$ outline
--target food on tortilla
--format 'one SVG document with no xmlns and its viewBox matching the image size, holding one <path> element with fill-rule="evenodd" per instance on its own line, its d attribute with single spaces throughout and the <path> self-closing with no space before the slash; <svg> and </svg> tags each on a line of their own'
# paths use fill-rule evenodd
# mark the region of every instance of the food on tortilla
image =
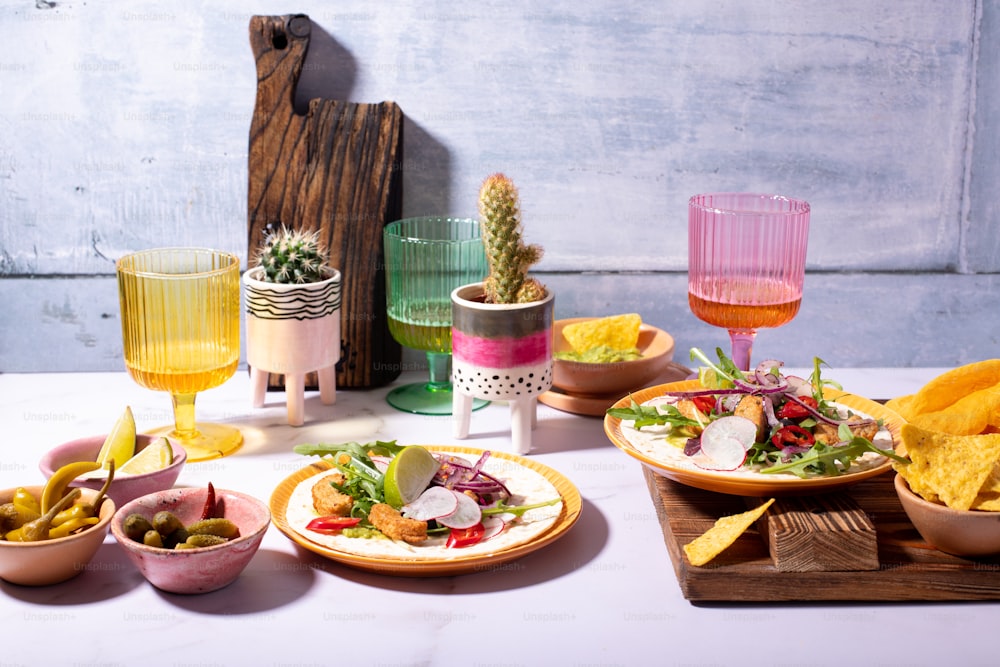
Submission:
<svg viewBox="0 0 1000 667">
<path fill-rule="evenodd" d="M 399 511 L 384 502 L 373 505 L 368 515 L 368 519 L 372 526 L 391 539 L 400 540 L 409 544 L 419 544 L 427 540 L 427 522 L 403 517 Z"/>
<path fill-rule="evenodd" d="M 323 512 L 313 503 L 315 495 L 327 498 L 327 491 L 316 488 L 330 485 L 332 471 L 322 470 L 300 481 L 291 492 L 286 509 L 286 519 L 291 529 L 311 541 L 344 553 L 367 557 L 424 561 L 435 561 L 489 555 L 533 541 L 550 529 L 556 522 L 562 512 L 562 501 L 558 491 L 542 473 L 502 455 L 491 456 L 485 451 L 476 461 L 452 453 L 432 452 L 448 473 L 437 476 L 429 489 L 444 490 L 438 483 L 454 483 L 459 466 L 480 471 L 507 490 L 499 507 L 487 497 L 481 524 L 490 528 L 482 531 L 482 539 L 474 543 L 452 539 L 452 546 L 448 546 L 449 536 L 455 534 L 433 520 L 427 522 L 406 516 L 408 509 L 404 506 L 403 513 L 380 501 L 358 508 L 358 499 L 352 498 L 353 516 L 364 517 L 364 523 L 347 531 L 328 533 L 308 529 L 309 523 L 320 517 L 329 517 L 329 506 L 321 505 Z M 378 458 L 384 471 L 390 456 L 402 449 L 394 443 L 377 443 L 378 455 L 356 443 L 341 445 L 302 445 L 296 448 L 297 453 L 321 455 L 325 466 L 337 466 L 346 476 L 350 467 L 347 463 L 353 456 L 364 460 L 366 467 Z M 341 492 L 348 490 L 351 480 L 345 477 L 339 485 Z M 373 467 L 367 467 L 367 473 L 381 474 Z M 483 484 L 478 474 L 471 484 Z M 345 455 L 341 449 L 330 449 L 346 447 L 351 455 Z"/>
<path fill-rule="evenodd" d="M 335 472 L 322 478 L 312 486 L 313 507 L 320 516 L 334 515 L 339 516 L 346 516 L 350 514 L 353 503 L 352 497 L 339 491 L 336 486 L 343 485 L 345 480 L 342 474 Z"/>
</svg>

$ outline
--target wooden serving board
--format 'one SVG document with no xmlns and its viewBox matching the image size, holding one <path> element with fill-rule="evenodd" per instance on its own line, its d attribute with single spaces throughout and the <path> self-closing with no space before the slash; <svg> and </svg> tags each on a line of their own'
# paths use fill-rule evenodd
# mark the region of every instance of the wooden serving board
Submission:
<svg viewBox="0 0 1000 667">
<path fill-rule="evenodd" d="M 269 228 L 281 226 L 318 232 L 329 253 L 329 264 L 341 272 L 343 285 L 341 315 L 341 359 L 337 366 L 337 387 L 370 387 L 385 385 L 400 375 L 402 350 L 389 332 L 386 311 L 382 235 L 384 226 L 402 215 L 403 113 L 394 102 L 366 104 L 316 98 L 311 100 L 304 115 L 294 109 L 295 95 L 309 47 L 312 25 L 308 15 L 251 16 L 249 34 L 257 72 L 257 95 L 249 134 L 248 251 L 251 266 Z M 283 378 L 271 375 L 269 387 L 283 388 Z M 306 377 L 307 386 L 317 386 L 315 372 Z"/>
<path fill-rule="evenodd" d="M 1000 559 L 963 559 L 940 552 L 924 542 L 906 516 L 894 491 L 892 472 L 856 484 L 845 491 L 808 498 L 781 498 L 768 510 L 767 517 L 742 535 L 733 545 L 704 567 L 692 567 L 684 555 L 683 546 L 710 528 L 718 518 L 746 511 L 746 498 L 705 491 L 674 482 L 643 467 L 643 471 L 682 594 L 691 602 L 875 601 L 951 601 L 1000 599 Z M 844 539 L 846 554 L 857 548 L 862 561 L 872 556 L 864 550 L 865 526 L 858 526 L 859 512 L 874 528 L 876 563 L 865 562 L 859 570 L 832 569 L 789 571 L 778 569 L 785 556 L 772 554 L 775 527 L 788 526 L 782 517 L 811 505 L 818 516 L 799 532 L 816 531 L 810 538 L 799 533 L 795 539 L 808 545 L 810 539 L 829 542 Z M 844 536 L 835 534 L 849 525 Z"/>
</svg>

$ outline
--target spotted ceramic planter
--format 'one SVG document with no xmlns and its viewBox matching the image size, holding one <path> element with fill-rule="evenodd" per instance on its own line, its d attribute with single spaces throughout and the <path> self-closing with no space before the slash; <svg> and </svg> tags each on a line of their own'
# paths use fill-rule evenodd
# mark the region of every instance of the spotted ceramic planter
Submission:
<svg viewBox="0 0 1000 667">
<path fill-rule="evenodd" d="M 530 448 L 538 396 L 551 388 L 553 375 L 553 357 L 552 334 L 554 297 L 550 292 L 544 300 L 525 304 L 488 304 L 483 302 L 482 282 L 459 287 L 452 292 L 452 374 L 455 427 L 455 436 L 462 439 L 468 436 L 472 398 L 510 402 L 512 419 L 512 438 L 515 451 L 525 454 Z"/>
<path fill-rule="evenodd" d="M 325 404 L 334 404 L 336 396 L 336 367 L 341 351 L 341 276 L 339 271 L 330 268 L 327 280 L 314 283 L 291 285 L 266 282 L 259 279 L 263 271 L 259 266 L 244 272 L 243 281 L 245 289 L 247 362 L 250 367 L 254 407 L 263 407 L 269 372 L 284 375 L 289 424 L 300 425 L 304 422 L 304 375 L 315 371 L 318 378 L 321 400 Z"/>
</svg>

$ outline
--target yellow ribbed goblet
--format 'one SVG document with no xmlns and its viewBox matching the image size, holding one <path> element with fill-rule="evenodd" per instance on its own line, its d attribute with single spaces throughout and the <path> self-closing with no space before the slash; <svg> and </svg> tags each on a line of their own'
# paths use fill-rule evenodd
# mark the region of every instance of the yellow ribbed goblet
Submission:
<svg viewBox="0 0 1000 667">
<path fill-rule="evenodd" d="M 239 360 L 240 283 L 239 260 L 234 254 L 209 249 L 187 248 L 163 248 L 137 252 L 118 259 L 117 265 L 124 357 L 129 374 L 139 385 L 152 390 L 169 392 L 172 396 L 175 424 L 151 432 L 174 439 L 185 448 L 189 462 L 223 457 L 239 448 L 244 438 L 237 428 L 223 424 L 195 423 L 195 398 L 199 392 L 221 385 L 235 373 Z"/>
</svg>

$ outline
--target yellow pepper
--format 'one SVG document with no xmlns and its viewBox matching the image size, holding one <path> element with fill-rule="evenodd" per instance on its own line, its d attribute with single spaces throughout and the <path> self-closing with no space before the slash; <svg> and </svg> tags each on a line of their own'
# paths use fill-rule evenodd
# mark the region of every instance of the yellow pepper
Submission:
<svg viewBox="0 0 1000 667">
<path fill-rule="evenodd" d="M 69 520 L 57 526 L 50 528 L 48 535 L 49 539 L 55 539 L 68 536 L 76 530 L 94 525 L 100 521 L 97 517 L 84 517 L 80 516 Z"/>
<path fill-rule="evenodd" d="M 18 487 L 15 491 L 12 501 L 15 506 L 29 511 L 40 516 L 41 512 L 39 501 L 28 491 L 23 487 Z"/>
<path fill-rule="evenodd" d="M 52 522 L 53 527 L 61 525 L 69 521 L 80 518 L 88 518 L 93 517 L 93 507 L 86 503 L 77 503 L 71 507 L 62 511 L 55 515 Z"/>
</svg>

